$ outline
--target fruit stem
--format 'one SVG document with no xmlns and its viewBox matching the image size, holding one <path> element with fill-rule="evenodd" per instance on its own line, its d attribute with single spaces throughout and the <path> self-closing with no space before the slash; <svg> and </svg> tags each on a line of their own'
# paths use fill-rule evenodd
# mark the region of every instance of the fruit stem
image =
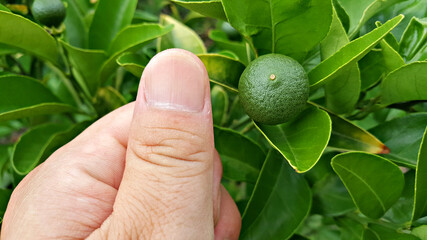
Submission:
<svg viewBox="0 0 427 240">
<path fill-rule="evenodd" d="M 247 36 L 244 36 L 244 40 L 245 38 L 247 45 L 246 43 L 246 48 L 247 52 L 248 62 L 251 62 L 251 54 L 250 50 L 252 50 L 255 55 L 255 58 L 258 58 L 258 54 L 256 49 L 251 38 Z M 248 47 L 249 45 L 249 49 Z"/>
<path fill-rule="evenodd" d="M 250 52 L 250 48 L 249 43 L 246 42 L 246 51 L 248 63 L 252 62 L 251 61 L 251 56 L 250 58 L 251 53 Z"/>
<path fill-rule="evenodd" d="M 62 80 L 67 89 L 70 93 L 73 98 L 73 99 L 78 106 L 82 105 L 82 103 L 80 100 L 79 95 L 75 88 L 73 86 L 70 80 L 67 78 L 65 73 L 59 68 L 53 64 L 52 64 L 48 62 L 47 61 L 46 66 L 49 68 Z"/>
<path fill-rule="evenodd" d="M 245 126 L 241 132 L 241 134 L 244 134 L 248 132 L 254 128 L 255 126 L 254 122 L 252 120 L 250 123 Z"/>
</svg>

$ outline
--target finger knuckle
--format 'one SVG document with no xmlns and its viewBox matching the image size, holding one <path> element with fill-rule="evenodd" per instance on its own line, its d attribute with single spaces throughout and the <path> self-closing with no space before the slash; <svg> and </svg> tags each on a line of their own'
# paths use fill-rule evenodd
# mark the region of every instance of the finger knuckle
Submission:
<svg viewBox="0 0 427 240">
<path fill-rule="evenodd" d="M 183 162 L 189 162 L 193 164 L 203 164 L 212 156 L 208 143 L 203 136 L 196 131 L 189 129 L 182 129 L 169 126 L 170 127 L 146 127 L 144 136 L 138 137 L 140 136 L 133 137 L 134 141 L 130 142 L 129 146 L 137 157 L 151 163 L 168 166 L 174 166 Z"/>
</svg>

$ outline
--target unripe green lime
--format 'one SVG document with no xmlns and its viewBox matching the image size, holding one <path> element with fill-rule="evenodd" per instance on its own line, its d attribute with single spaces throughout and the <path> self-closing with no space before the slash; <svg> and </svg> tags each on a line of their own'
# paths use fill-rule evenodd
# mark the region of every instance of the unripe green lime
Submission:
<svg viewBox="0 0 427 240">
<path fill-rule="evenodd" d="M 61 0 L 35 0 L 31 8 L 32 14 L 37 21 L 46 26 L 51 27 L 53 26 L 58 27 L 63 21 L 65 19 L 66 11 L 65 7 Z"/>
<path fill-rule="evenodd" d="M 286 122 L 292 119 L 302 112 L 305 106 L 309 96 L 309 84 L 307 74 L 301 65 L 295 60 L 289 57 L 278 54 L 268 54 L 260 57 L 251 62 L 246 68 L 240 77 L 239 86 L 239 95 L 241 103 L 245 111 L 254 121 L 266 124 L 278 124 Z"/>
</svg>

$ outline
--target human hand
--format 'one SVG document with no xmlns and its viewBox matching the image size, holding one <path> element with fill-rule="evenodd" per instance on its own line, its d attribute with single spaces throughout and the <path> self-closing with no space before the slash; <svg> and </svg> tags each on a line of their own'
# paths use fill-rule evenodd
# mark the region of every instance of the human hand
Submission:
<svg viewBox="0 0 427 240">
<path fill-rule="evenodd" d="M 172 49 L 162 52 L 153 58 L 147 66 L 143 74 L 136 102 L 125 106 L 109 114 L 96 122 L 72 141 L 58 150 L 22 180 L 13 193 L 6 211 L 2 228 L 2 239 L 175 239 L 238 239 L 241 224 L 240 215 L 234 202 L 220 182 L 222 174 L 222 164 L 214 148 L 209 82 L 206 71 L 201 61 L 194 55 L 183 50 Z"/>
</svg>

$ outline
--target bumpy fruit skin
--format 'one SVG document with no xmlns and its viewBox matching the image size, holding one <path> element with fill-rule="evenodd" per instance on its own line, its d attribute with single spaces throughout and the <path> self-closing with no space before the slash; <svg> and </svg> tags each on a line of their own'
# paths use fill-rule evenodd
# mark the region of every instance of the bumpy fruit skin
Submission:
<svg viewBox="0 0 427 240">
<path fill-rule="evenodd" d="M 65 7 L 61 0 L 35 0 L 31 8 L 32 14 L 37 21 L 46 26 L 51 27 L 53 26 L 58 27 L 63 21 L 65 19 L 66 11 Z"/>
<path fill-rule="evenodd" d="M 307 75 L 302 66 L 295 60 L 289 57 L 278 54 L 268 54 L 260 57 L 250 63 L 242 74 L 239 83 L 239 95 L 242 106 L 248 115 L 255 121 L 260 123 L 273 125 L 287 122 L 295 117 L 304 110 L 307 101 L 309 96 L 309 83 Z"/>
</svg>

